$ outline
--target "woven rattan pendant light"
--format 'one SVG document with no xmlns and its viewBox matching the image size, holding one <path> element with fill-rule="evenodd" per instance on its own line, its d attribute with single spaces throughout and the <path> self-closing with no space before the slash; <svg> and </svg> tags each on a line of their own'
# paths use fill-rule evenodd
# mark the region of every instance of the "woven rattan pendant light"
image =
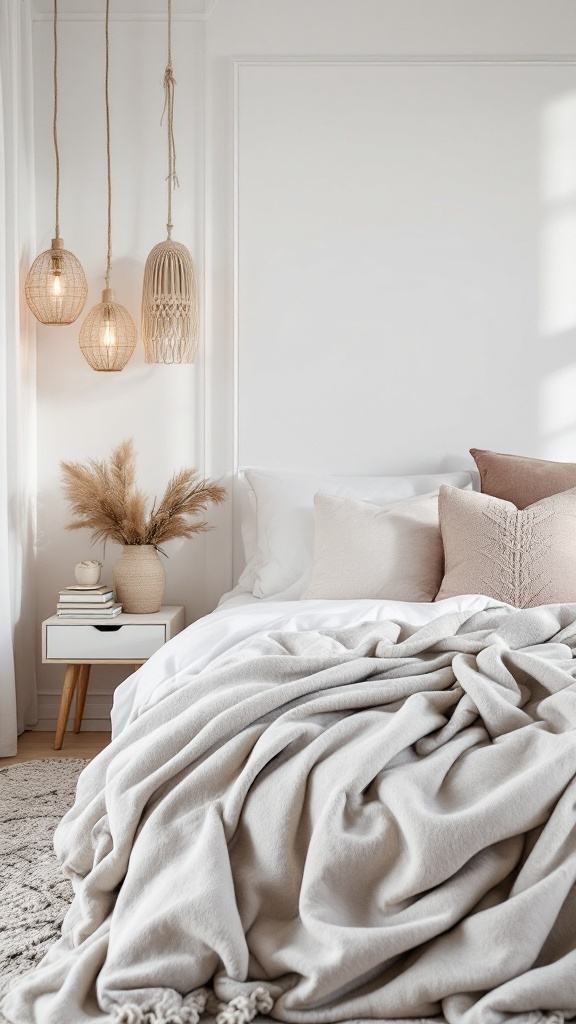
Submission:
<svg viewBox="0 0 576 1024">
<path fill-rule="evenodd" d="M 79 340 L 81 349 L 90 366 L 96 371 L 119 371 L 123 369 L 136 347 L 136 328 L 130 315 L 124 307 L 115 301 L 115 292 L 110 287 L 111 260 L 112 256 L 111 197 L 111 156 L 110 133 L 109 76 L 109 12 L 110 0 L 106 0 L 105 33 L 105 95 L 106 121 L 108 213 L 107 220 L 107 261 L 105 277 L 105 288 L 102 294 L 102 302 L 92 308 L 81 327 Z"/>
<path fill-rule="evenodd" d="M 25 294 L 28 305 L 37 320 L 46 325 L 63 325 L 72 323 L 78 318 L 85 304 L 88 290 L 85 274 L 79 261 L 72 253 L 64 248 L 63 240 L 60 236 L 59 211 L 60 171 L 57 125 L 58 103 L 58 35 L 57 31 L 58 17 L 57 0 L 53 2 L 54 67 L 53 72 L 54 91 L 53 114 L 53 139 L 55 155 L 55 236 L 52 240 L 51 249 L 43 252 L 35 259 L 27 275 L 25 283 Z"/>
<path fill-rule="evenodd" d="M 145 266 L 142 301 L 142 333 L 147 363 L 192 363 L 196 352 L 198 335 L 198 313 L 196 284 L 192 256 L 184 244 L 172 240 L 172 191 L 178 184 L 175 166 L 175 150 L 173 116 L 175 80 L 173 76 L 171 46 L 172 24 L 171 0 L 168 0 L 168 54 L 164 80 L 165 102 L 164 112 L 167 116 L 168 156 L 168 189 L 167 240 L 156 245 L 149 254 Z"/>
</svg>

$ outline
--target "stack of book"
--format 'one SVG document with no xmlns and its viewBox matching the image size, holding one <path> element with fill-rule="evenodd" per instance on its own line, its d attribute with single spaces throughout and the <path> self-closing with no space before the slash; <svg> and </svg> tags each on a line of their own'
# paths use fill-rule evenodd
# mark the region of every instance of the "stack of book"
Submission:
<svg viewBox="0 0 576 1024">
<path fill-rule="evenodd" d="M 116 602 L 113 588 L 106 585 L 85 585 L 75 584 L 67 587 L 60 591 L 57 604 L 57 616 L 65 618 L 80 617 L 108 618 L 117 616 L 122 610 L 122 605 Z"/>
</svg>

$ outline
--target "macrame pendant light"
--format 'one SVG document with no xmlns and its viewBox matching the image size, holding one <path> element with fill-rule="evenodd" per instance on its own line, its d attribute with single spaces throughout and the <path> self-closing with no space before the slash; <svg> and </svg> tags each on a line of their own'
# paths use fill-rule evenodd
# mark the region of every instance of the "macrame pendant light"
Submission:
<svg viewBox="0 0 576 1024">
<path fill-rule="evenodd" d="M 81 351 L 92 368 L 97 371 L 119 371 L 123 369 L 135 349 L 136 343 L 136 327 L 127 310 L 115 300 L 115 292 L 110 287 L 111 260 L 112 256 L 111 197 L 110 111 L 109 96 L 109 0 L 106 0 L 105 33 L 106 62 L 105 69 L 105 95 L 106 117 L 108 207 L 107 229 L 107 260 L 104 289 L 101 302 L 92 308 L 81 327 L 79 340 Z"/>
<path fill-rule="evenodd" d="M 58 15 L 57 0 L 54 0 L 53 10 L 54 62 L 53 76 L 54 88 L 53 121 L 53 139 L 55 155 L 56 184 L 55 205 L 55 234 L 50 249 L 41 253 L 34 261 L 27 275 L 25 283 L 25 293 L 27 304 L 38 321 L 46 325 L 63 325 L 72 323 L 78 318 L 85 304 L 88 290 L 85 274 L 79 261 L 72 253 L 64 248 L 63 240 L 60 236 L 59 211 L 60 170 L 57 126 L 58 102 L 58 62 L 57 29 Z"/>
<path fill-rule="evenodd" d="M 175 166 L 175 149 L 173 115 L 175 81 L 173 76 L 171 49 L 171 0 L 168 0 L 168 56 L 164 79 L 165 104 L 164 111 L 167 117 L 168 153 L 168 191 L 167 240 L 156 245 L 149 254 L 145 266 L 142 302 L 142 333 L 147 363 L 192 363 L 197 349 L 198 324 L 197 292 L 192 256 L 184 244 L 172 240 L 172 191 L 178 184 Z"/>
</svg>

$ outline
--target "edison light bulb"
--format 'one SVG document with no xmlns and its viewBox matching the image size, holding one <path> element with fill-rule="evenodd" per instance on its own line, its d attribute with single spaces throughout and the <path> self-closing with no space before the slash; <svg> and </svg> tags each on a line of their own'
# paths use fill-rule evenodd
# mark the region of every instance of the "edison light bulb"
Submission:
<svg viewBox="0 0 576 1024">
<path fill-rule="evenodd" d="M 116 345 L 116 333 L 114 327 L 108 318 L 104 322 L 102 338 L 103 345 L 108 348 L 112 347 Z"/>
<path fill-rule="evenodd" d="M 65 290 L 64 282 L 60 273 L 52 275 L 51 292 L 53 297 L 58 299 L 63 297 Z"/>
</svg>

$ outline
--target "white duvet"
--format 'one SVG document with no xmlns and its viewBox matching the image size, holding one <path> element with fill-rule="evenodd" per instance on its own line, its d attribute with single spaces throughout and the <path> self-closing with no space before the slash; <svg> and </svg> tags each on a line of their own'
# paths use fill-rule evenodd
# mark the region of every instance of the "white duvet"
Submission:
<svg viewBox="0 0 576 1024">
<path fill-rule="evenodd" d="M 254 639 L 271 631 L 331 629 L 355 625 L 362 622 L 390 620 L 413 626 L 421 626 L 448 612 L 480 610 L 502 604 L 483 595 L 465 595 L 433 603 L 412 603 L 377 600 L 260 600 L 247 595 L 234 597 L 209 614 L 196 621 L 154 654 L 144 665 L 116 689 L 112 713 L 112 734 L 115 738 L 124 728 L 130 719 L 204 669 L 221 665 L 240 656 L 243 648 L 249 645 L 249 657 L 255 654 Z"/>
</svg>

